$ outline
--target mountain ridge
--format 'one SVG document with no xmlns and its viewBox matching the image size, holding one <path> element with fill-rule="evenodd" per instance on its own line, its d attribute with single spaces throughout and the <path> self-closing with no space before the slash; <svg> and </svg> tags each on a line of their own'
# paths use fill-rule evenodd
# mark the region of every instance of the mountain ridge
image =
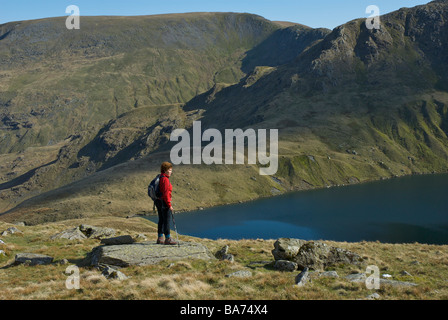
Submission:
<svg viewBox="0 0 448 320">
<path fill-rule="evenodd" d="M 141 106 L 115 116 L 107 124 L 98 126 L 88 134 L 73 138 L 58 155 L 59 163 L 54 169 L 54 175 L 65 179 L 65 187 L 44 193 L 23 202 L 1 218 L 8 219 L 26 218 L 28 223 L 94 215 L 148 213 L 148 201 L 143 191 L 147 180 L 158 171 L 158 163 L 169 156 L 169 134 L 176 128 L 191 129 L 192 121 L 201 120 L 204 128 L 271 128 L 280 130 L 279 171 L 275 177 L 257 177 L 257 166 L 179 166 L 176 170 L 179 175 L 176 186 L 179 211 L 248 200 L 289 191 L 356 183 L 405 175 L 448 171 L 448 95 L 445 85 L 446 57 L 436 52 L 446 51 L 448 1 L 434 1 L 427 5 L 401 9 L 381 17 L 382 30 L 368 30 L 361 19 L 351 21 L 332 30 L 312 29 L 297 25 L 286 28 L 276 28 L 260 42 L 239 56 L 239 61 L 229 74 L 214 78 L 214 83 L 184 103 L 155 107 Z M 190 178 L 201 176 L 195 188 L 188 184 Z M 238 185 L 238 191 L 231 191 L 229 185 Z M 46 215 L 37 213 L 45 207 Z M 281 48 L 296 48 L 290 52 Z M 56 181 L 47 174 L 49 181 Z"/>
</svg>

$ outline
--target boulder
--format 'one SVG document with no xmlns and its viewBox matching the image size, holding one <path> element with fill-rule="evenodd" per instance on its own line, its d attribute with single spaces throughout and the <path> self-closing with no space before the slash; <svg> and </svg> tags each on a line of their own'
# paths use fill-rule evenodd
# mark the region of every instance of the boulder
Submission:
<svg viewBox="0 0 448 320">
<path fill-rule="evenodd" d="M 3 236 L 8 236 L 9 234 L 13 234 L 20 233 L 20 234 L 24 233 L 17 228 L 15 227 L 11 227 L 7 229 L 0 234 Z"/>
<path fill-rule="evenodd" d="M 47 265 L 52 263 L 54 258 L 52 257 L 40 254 L 28 253 L 20 253 L 15 256 L 15 260 L 14 264 L 18 265 L 19 264 L 39 265 Z"/>
<path fill-rule="evenodd" d="M 79 227 L 74 228 L 70 229 L 61 232 L 50 237 L 51 240 L 61 239 L 76 240 L 80 240 L 87 239 L 87 237 L 80 231 Z"/>
<path fill-rule="evenodd" d="M 81 232 L 85 234 L 88 238 L 96 239 L 100 239 L 114 236 L 116 231 L 114 229 L 110 228 L 102 227 L 98 227 L 87 225 L 81 225 L 79 228 Z"/>
<path fill-rule="evenodd" d="M 204 245 L 198 243 L 188 242 L 183 242 L 181 246 L 158 245 L 153 242 L 142 242 L 140 243 L 106 246 L 102 246 L 94 248 L 87 258 L 87 262 L 91 265 L 98 266 L 106 265 L 120 267 L 153 265 L 165 260 L 179 260 L 192 259 L 211 260 L 215 258 Z"/>
<path fill-rule="evenodd" d="M 234 262 L 234 257 L 233 255 L 228 253 L 229 247 L 227 244 L 226 246 L 225 246 L 215 254 L 215 257 L 220 260 L 226 260 L 232 262 Z"/>
<path fill-rule="evenodd" d="M 300 269 L 309 268 L 318 271 L 323 271 L 326 267 L 341 264 L 351 264 L 358 265 L 362 262 L 362 258 L 358 255 L 347 250 L 326 245 L 327 244 L 311 241 L 304 244 L 300 249 L 293 261 L 297 263 Z"/>
<path fill-rule="evenodd" d="M 298 269 L 298 266 L 296 262 L 285 260 L 277 260 L 274 264 L 274 269 L 281 271 L 287 271 L 292 272 Z"/>
<path fill-rule="evenodd" d="M 81 240 L 89 238 L 96 239 L 100 239 L 115 236 L 115 230 L 111 228 L 99 227 L 92 226 L 88 225 L 80 225 L 80 226 L 73 228 L 65 230 L 57 234 L 50 237 L 51 240 L 60 239 L 77 240 Z"/>
<path fill-rule="evenodd" d="M 302 245 L 306 243 L 308 241 L 298 239 L 282 238 L 277 240 L 274 244 L 274 250 L 272 250 L 272 254 L 274 255 L 275 260 L 292 260 L 297 254 Z"/>
<path fill-rule="evenodd" d="M 299 287 L 303 287 L 304 285 L 310 281 L 309 269 L 307 268 L 305 268 L 301 273 L 296 276 L 295 280 L 295 284 Z"/>
<path fill-rule="evenodd" d="M 381 297 L 378 293 L 374 293 L 372 294 L 367 296 L 366 299 L 369 300 L 376 300 L 381 298 Z"/>
<path fill-rule="evenodd" d="M 326 267 L 341 264 L 352 264 L 357 265 L 361 263 L 363 259 L 357 254 L 344 249 L 330 246 L 320 242 L 312 241 L 307 241 L 296 239 L 290 239 L 284 238 L 276 241 L 272 252 L 276 260 L 287 260 L 295 262 L 300 270 L 307 268 L 322 272 Z"/>
<path fill-rule="evenodd" d="M 106 267 L 105 267 L 102 273 L 107 279 L 114 279 L 122 281 L 128 279 L 128 277 L 122 272 L 108 266 Z"/>
</svg>

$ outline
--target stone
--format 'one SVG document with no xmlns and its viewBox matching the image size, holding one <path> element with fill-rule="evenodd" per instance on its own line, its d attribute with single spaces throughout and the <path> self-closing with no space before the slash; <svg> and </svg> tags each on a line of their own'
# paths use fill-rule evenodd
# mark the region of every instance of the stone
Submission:
<svg viewBox="0 0 448 320">
<path fill-rule="evenodd" d="M 349 264 L 358 265 L 364 260 L 358 255 L 345 249 L 329 246 L 321 242 L 307 241 L 299 239 L 281 238 L 274 243 L 274 249 L 272 250 L 275 260 L 288 260 L 297 263 L 300 270 L 307 268 L 322 272 L 326 267 L 341 264 Z"/>
<path fill-rule="evenodd" d="M 87 237 L 80 231 L 79 227 L 74 228 L 70 229 L 61 232 L 50 237 L 51 240 L 61 239 L 74 240 L 80 240 L 87 239 Z"/>
<path fill-rule="evenodd" d="M 0 234 L 2 236 L 7 236 L 11 234 L 15 234 L 20 233 L 20 234 L 24 233 L 17 228 L 15 227 L 11 227 L 7 229 Z"/>
<path fill-rule="evenodd" d="M 96 239 L 100 239 L 114 236 L 116 231 L 112 228 L 98 227 L 87 225 L 81 225 L 79 228 L 81 232 L 85 234 L 88 238 Z"/>
<path fill-rule="evenodd" d="M 239 270 L 241 271 L 237 271 L 230 274 L 227 274 L 226 277 L 236 277 L 241 278 L 250 277 L 252 276 L 252 272 L 248 270 Z"/>
<path fill-rule="evenodd" d="M 234 260 L 234 255 L 230 254 L 224 254 L 221 259 L 221 260 L 226 261 L 232 262 L 233 264 Z"/>
<path fill-rule="evenodd" d="M 411 287 L 418 286 L 416 283 L 400 281 L 392 280 L 380 279 L 380 285 L 389 285 L 395 287 Z"/>
<path fill-rule="evenodd" d="M 329 246 L 323 243 L 310 241 L 300 247 L 299 251 L 293 260 L 298 264 L 299 269 L 309 268 L 318 271 L 323 271 L 326 267 L 341 264 L 346 264 L 359 265 L 363 260 L 360 256 L 347 250 L 335 247 Z"/>
<path fill-rule="evenodd" d="M 136 236 L 136 240 L 141 241 L 146 241 L 148 240 L 146 236 L 143 234 L 139 234 Z"/>
<path fill-rule="evenodd" d="M 412 276 L 410 273 L 404 270 L 400 272 L 400 275 L 405 276 Z"/>
<path fill-rule="evenodd" d="M 5 242 L 4 241 L 0 239 L 0 244 L 5 244 Z"/>
<path fill-rule="evenodd" d="M 123 235 L 125 236 L 120 236 L 112 238 L 105 238 L 101 240 L 101 244 L 108 245 L 115 245 L 132 244 L 134 243 L 134 239 L 129 235 Z"/>
<path fill-rule="evenodd" d="M 0 256 L 6 256 L 6 254 L 4 250 L 0 250 Z"/>
<path fill-rule="evenodd" d="M 378 293 L 374 293 L 366 297 L 367 300 L 375 300 L 380 299 L 380 295 Z"/>
<path fill-rule="evenodd" d="M 157 245 L 154 241 L 130 244 L 106 246 L 100 246 L 95 248 L 88 254 L 86 262 L 91 265 L 95 266 L 106 265 L 120 267 L 153 265 L 166 260 L 179 260 L 192 259 L 211 260 L 215 259 L 214 257 L 204 245 L 192 242 L 184 242 L 179 246 Z"/>
<path fill-rule="evenodd" d="M 417 284 L 409 282 L 398 281 L 394 280 L 380 279 L 380 285 L 388 285 L 396 287 L 408 287 L 417 286 Z M 352 274 L 345 277 L 345 279 L 346 279 L 352 282 L 361 283 L 365 283 L 365 282 L 367 278 L 366 274 L 362 273 L 358 273 L 356 274 Z"/>
<path fill-rule="evenodd" d="M 337 272 L 335 271 L 323 271 L 318 273 L 318 277 L 324 277 L 335 278 L 339 278 L 339 276 Z"/>
<path fill-rule="evenodd" d="M 218 259 L 222 260 L 223 256 L 226 254 L 228 254 L 229 247 L 230 246 L 226 245 L 218 251 L 216 252 L 215 257 Z"/>
<path fill-rule="evenodd" d="M 120 281 L 127 280 L 128 278 L 124 273 L 109 266 L 106 266 L 103 271 L 102 274 L 108 279 L 115 279 Z"/>
<path fill-rule="evenodd" d="M 296 286 L 301 287 L 302 287 L 307 284 L 310 280 L 311 281 L 309 273 L 309 269 L 307 268 L 305 268 L 301 273 L 296 276 L 295 281 Z"/>
<path fill-rule="evenodd" d="M 272 251 L 273 257 L 274 255 L 275 260 L 293 260 L 299 251 L 302 245 L 306 243 L 308 241 L 298 239 L 282 238 L 277 240 L 274 244 L 274 248 Z"/>
<path fill-rule="evenodd" d="M 297 263 L 287 260 L 276 260 L 274 264 L 274 269 L 281 271 L 287 271 L 292 272 L 298 269 L 298 267 Z"/>
<path fill-rule="evenodd" d="M 232 262 L 234 262 L 234 257 L 233 255 L 228 253 L 229 247 L 230 246 L 226 245 L 215 254 L 215 257 L 218 259 L 223 261 L 224 260 Z"/>
<path fill-rule="evenodd" d="M 17 228 L 15 227 L 11 227 L 6 230 L 6 231 L 11 234 L 20 233 L 24 233 Z"/>
<path fill-rule="evenodd" d="M 33 266 L 36 265 L 47 265 L 52 263 L 54 258 L 46 255 L 30 253 L 20 253 L 15 256 L 15 260 L 14 264 L 16 265 L 21 264 L 28 264 Z"/>
</svg>

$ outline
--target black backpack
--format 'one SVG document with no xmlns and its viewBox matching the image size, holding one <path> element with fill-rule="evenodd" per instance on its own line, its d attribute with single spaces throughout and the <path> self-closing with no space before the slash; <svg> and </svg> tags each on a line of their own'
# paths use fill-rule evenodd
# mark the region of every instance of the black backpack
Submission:
<svg viewBox="0 0 448 320">
<path fill-rule="evenodd" d="M 155 200 L 160 199 L 160 192 L 159 185 L 160 179 L 160 175 L 159 173 L 151 182 L 148 186 L 148 195 L 153 201 L 157 201 Z"/>
</svg>

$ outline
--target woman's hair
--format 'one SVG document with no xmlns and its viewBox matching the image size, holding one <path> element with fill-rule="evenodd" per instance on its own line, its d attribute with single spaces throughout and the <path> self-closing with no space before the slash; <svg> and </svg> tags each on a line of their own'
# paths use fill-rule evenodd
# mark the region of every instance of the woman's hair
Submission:
<svg viewBox="0 0 448 320">
<path fill-rule="evenodd" d="M 163 164 L 162 162 L 161 169 L 161 173 L 165 173 L 171 168 L 173 168 L 173 165 L 172 164 L 168 162 L 164 162 Z"/>
</svg>

